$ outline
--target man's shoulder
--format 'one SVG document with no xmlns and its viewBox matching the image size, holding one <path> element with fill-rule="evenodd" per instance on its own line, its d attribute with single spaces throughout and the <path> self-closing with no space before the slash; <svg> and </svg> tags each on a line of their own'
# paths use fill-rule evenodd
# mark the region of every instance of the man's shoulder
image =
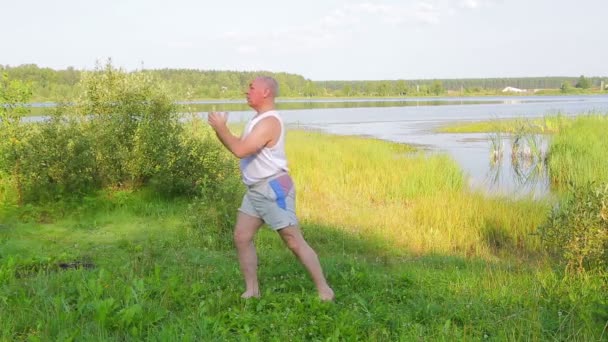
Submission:
<svg viewBox="0 0 608 342">
<path fill-rule="evenodd" d="M 269 115 L 259 119 L 254 125 L 253 129 L 272 129 L 280 127 L 282 123 L 281 118 L 275 115 Z"/>
<path fill-rule="evenodd" d="M 259 119 L 260 124 L 261 122 L 265 122 L 267 124 L 275 122 L 279 122 L 278 123 L 282 122 L 282 119 L 277 111 L 273 110 L 273 111 L 266 112 L 262 115 L 264 116 Z"/>
<path fill-rule="evenodd" d="M 260 116 L 267 117 L 276 116 L 280 116 L 280 114 L 278 110 L 274 109 L 270 110 L 269 110 L 261 114 L 260 115 Z"/>
</svg>

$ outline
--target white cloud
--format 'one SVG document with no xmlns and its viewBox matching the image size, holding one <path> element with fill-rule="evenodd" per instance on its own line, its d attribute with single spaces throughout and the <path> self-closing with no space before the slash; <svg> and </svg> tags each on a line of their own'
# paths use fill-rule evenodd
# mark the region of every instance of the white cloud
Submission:
<svg viewBox="0 0 608 342">
<path fill-rule="evenodd" d="M 348 12 L 343 9 L 338 9 L 333 11 L 333 13 L 326 16 L 322 18 L 321 22 L 321 26 L 334 27 L 338 27 L 346 25 L 356 24 L 360 22 L 359 18 L 351 13 Z"/>
<path fill-rule="evenodd" d="M 241 54 L 250 54 L 257 53 L 258 51 L 257 47 L 249 45 L 239 45 L 238 47 L 237 45 L 236 51 Z"/>
<path fill-rule="evenodd" d="M 364 2 L 344 5 L 321 17 L 318 21 L 306 26 L 293 26 L 281 28 L 273 31 L 249 32 L 230 31 L 223 33 L 220 38 L 235 47 L 236 52 L 247 55 L 254 55 L 263 52 L 253 46 L 251 42 L 264 42 L 266 51 L 270 50 L 287 53 L 296 53 L 313 49 L 321 49 L 339 44 L 350 37 L 357 31 L 367 31 L 374 27 L 380 30 L 387 29 L 386 25 L 392 26 L 415 25 L 433 25 L 440 24 L 443 18 L 453 14 L 460 10 L 478 9 L 485 2 L 490 2 L 495 0 L 446 0 L 419 0 L 412 2 L 395 4 Z"/>
<path fill-rule="evenodd" d="M 439 24 L 444 16 L 450 14 L 454 6 L 452 1 L 448 0 L 420 0 L 418 1 L 391 5 L 387 4 L 382 4 L 362 3 L 345 6 L 342 11 L 346 13 L 345 17 L 351 18 L 351 21 L 355 21 L 354 17 L 360 22 L 366 23 L 400 25 Z"/>
<path fill-rule="evenodd" d="M 474 9 L 478 8 L 480 4 L 478 0 L 465 0 L 460 3 L 461 7 L 466 8 Z"/>
<path fill-rule="evenodd" d="M 187 49 L 191 48 L 195 46 L 195 44 L 189 41 L 172 41 L 167 43 L 167 46 L 170 48 L 183 49 Z"/>
<path fill-rule="evenodd" d="M 434 24 L 438 24 L 440 21 L 442 16 L 445 15 L 446 7 L 445 9 L 437 5 L 430 2 L 423 1 L 418 3 L 413 10 L 413 14 L 411 17 L 412 19 L 421 23 Z"/>
<path fill-rule="evenodd" d="M 380 5 L 368 3 L 358 3 L 360 4 L 349 5 L 345 6 L 346 9 L 355 12 L 367 14 L 386 14 L 391 12 L 395 7 L 388 5 Z"/>
<path fill-rule="evenodd" d="M 489 6 L 502 0 L 461 0 L 459 4 L 459 7 L 465 9 L 478 9 L 484 7 Z"/>
</svg>

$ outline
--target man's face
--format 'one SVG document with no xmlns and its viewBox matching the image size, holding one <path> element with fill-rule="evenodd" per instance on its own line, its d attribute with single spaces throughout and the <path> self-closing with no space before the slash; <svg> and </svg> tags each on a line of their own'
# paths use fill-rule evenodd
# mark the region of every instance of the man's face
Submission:
<svg viewBox="0 0 608 342">
<path fill-rule="evenodd" d="M 264 100 L 267 95 L 267 88 L 264 83 L 257 79 L 256 79 L 250 83 L 249 88 L 246 94 L 247 98 L 247 102 L 249 106 L 255 108 L 261 104 L 262 104 Z"/>
</svg>

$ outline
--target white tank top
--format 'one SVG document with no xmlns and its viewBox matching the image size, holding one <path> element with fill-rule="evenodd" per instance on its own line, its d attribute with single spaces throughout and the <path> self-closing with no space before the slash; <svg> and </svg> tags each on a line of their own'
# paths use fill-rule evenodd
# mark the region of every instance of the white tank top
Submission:
<svg viewBox="0 0 608 342">
<path fill-rule="evenodd" d="M 271 147 L 265 147 L 256 153 L 244 158 L 240 159 L 240 168 L 242 175 L 243 182 L 247 185 L 252 185 L 264 179 L 275 175 L 281 172 L 288 172 L 286 155 L 285 150 L 285 139 L 284 126 L 282 121 L 276 110 L 271 110 L 258 115 L 252 118 L 247 124 L 243 132 L 241 139 L 243 139 L 249 135 L 257 123 L 266 118 L 273 116 L 279 121 L 281 130 L 279 138 L 275 145 Z"/>
</svg>

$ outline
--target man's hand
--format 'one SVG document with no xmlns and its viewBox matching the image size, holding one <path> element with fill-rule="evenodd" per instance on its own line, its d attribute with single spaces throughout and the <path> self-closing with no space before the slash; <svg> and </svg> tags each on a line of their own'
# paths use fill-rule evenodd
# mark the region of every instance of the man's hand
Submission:
<svg viewBox="0 0 608 342">
<path fill-rule="evenodd" d="M 272 141 L 278 141 L 281 131 L 281 126 L 278 119 L 271 117 L 260 120 L 253 128 L 245 138 L 240 138 L 232 134 L 226 125 L 227 121 L 227 113 L 223 112 L 210 112 L 208 116 L 208 123 L 215 131 L 218 138 L 226 148 L 238 158 L 244 158 L 259 151 Z"/>
<path fill-rule="evenodd" d="M 228 117 L 228 113 L 226 112 L 210 112 L 208 115 L 208 122 L 211 127 L 216 131 L 221 128 L 226 126 Z"/>
</svg>

